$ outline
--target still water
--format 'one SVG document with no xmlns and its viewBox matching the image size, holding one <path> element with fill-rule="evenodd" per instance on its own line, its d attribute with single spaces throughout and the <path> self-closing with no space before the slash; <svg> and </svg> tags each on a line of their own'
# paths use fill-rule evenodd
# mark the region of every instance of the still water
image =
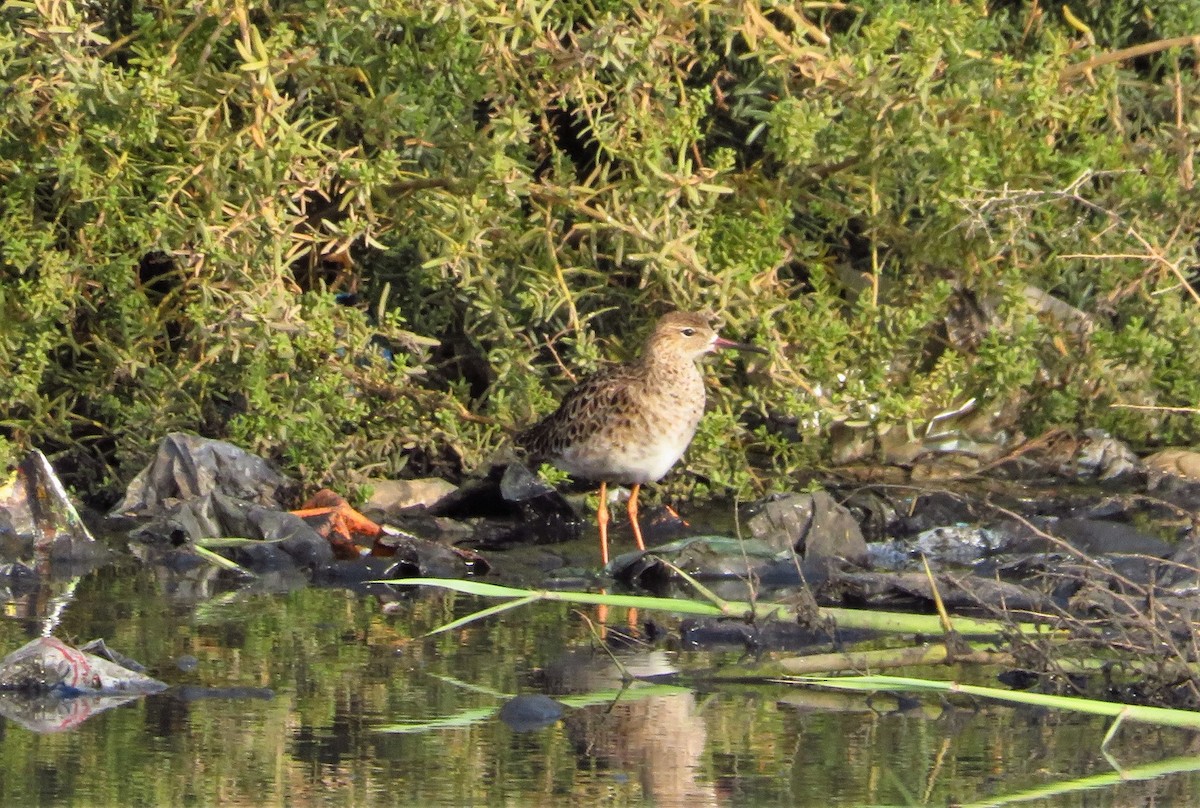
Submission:
<svg viewBox="0 0 1200 808">
<path fill-rule="evenodd" d="M 407 591 L 384 609 L 380 598 L 334 589 L 237 588 L 206 571 L 177 573 L 125 564 L 102 568 L 79 579 L 62 612 L 56 636 L 77 645 L 100 636 L 113 648 L 143 663 L 173 690 L 94 715 L 71 730 L 39 735 L 14 722 L 0 718 L 0 806 L 25 805 L 664 805 L 1040 805 L 1099 806 L 1200 804 L 1200 743 L 1194 733 L 1125 725 L 1105 755 L 1099 750 L 1107 721 L 991 704 L 869 697 L 766 684 L 704 684 L 703 676 L 621 689 L 619 669 L 597 640 L 593 613 L 551 603 L 510 612 L 429 638 L 426 632 L 492 603 L 441 591 Z M 618 656 L 633 671 L 680 669 L 694 673 L 738 663 L 738 653 L 689 652 L 661 645 Z M 496 715 L 508 696 L 548 692 L 569 705 L 563 720 L 534 731 L 515 732 Z M 36 635 L 53 591 L 8 604 L 0 628 L 0 646 L 6 654 Z"/>
</svg>

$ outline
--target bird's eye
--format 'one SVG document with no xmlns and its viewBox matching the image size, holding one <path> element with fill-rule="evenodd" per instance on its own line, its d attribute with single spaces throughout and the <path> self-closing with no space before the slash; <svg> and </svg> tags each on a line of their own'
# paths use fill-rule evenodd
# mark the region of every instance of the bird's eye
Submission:
<svg viewBox="0 0 1200 808">
<path fill-rule="evenodd" d="M 681 330 L 681 334 L 687 337 L 694 336 L 696 332 L 694 328 L 686 327 Z"/>
</svg>

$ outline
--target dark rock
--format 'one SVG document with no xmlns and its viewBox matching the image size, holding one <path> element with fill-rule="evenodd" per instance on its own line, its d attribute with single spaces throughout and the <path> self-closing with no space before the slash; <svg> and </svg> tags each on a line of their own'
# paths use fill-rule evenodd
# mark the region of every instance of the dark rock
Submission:
<svg viewBox="0 0 1200 808">
<path fill-rule="evenodd" d="M 1072 547 L 1093 556 L 1105 554 L 1134 554 L 1164 557 L 1170 553 L 1171 547 L 1164 541 L 1144 533 L 1132 526 L 1121 522 L 1080 518 L 1064 518 L 1045 522 L 1044 531 L 1064 540 Z M 1031 552 L 1060 551 L 1063 547 L 1041 537 L 1034 537 L 1022 550 Z"/>
<path fill-rule="evenodd" d="M 679 538 L 687 534 L 691 526 L 671 508 L 664 505 L 654 505 L 639 512 L 641 526 L 644 540 L 650 546 L 656 545 Z"/>
<path fill-rule="evenodd" d="M 336 561 L 317 570 L 313 579 L 314 583 L 327 586 L 338 586 L 353 589 L 362 589 L 370 581 L 417 576 L 421 574 L 419 566 L 404 559 L 372 557 L 368 556 L 357 559 Z"/>
<path fill-rule="evenodd" d="M 754 537 L 779 550 L 793 549 L 807 561 L 843 559 L 859 565 L 867 560 L 866 544 L 858 524 L 849 510 L 838 503 L 827 492 L 819 491 L 811 494 L 787 494 L 766 500 L 755 508 L 756 513 L 749 520 L 748 529 Z"/>
<path fill-rule="evenodd" d="M 835 635 L 821 628 L 811 628 L 792 622 L 776 620 L 768 620 L 759 625 L 727 619 L 701 618 L 687 618 L 682 621 L 679 628 L 681 640 L 685 647 L 692 649 L 715 649 L 725 647 L 741 648 L 752 652 L 784 650 L 791 651 L 826 649 L 836 640 L 847 641 L 853 638 L 843 631 Z M 858 632 L 862 636 L 868 636 L 869 632 Z"/>
<path fill-rule="evenodd" d="M 907 536 L 950 525 L 965 524 L 977 524 L 993 514 L 970 497 L 945 491 L 920 492 L 901 501 L 899 510 L 900 514 L 890 528 L 890 534 L 896 536 Z"/>
<path fill-rule="evenodd" d="M 503 705 L 499 712 L 499 719 L 515 732 L 527 732 L 542 729 L 555 723 L 563 717 L 565 709 L 561 703 L 543 694 L 527 694 L 514 697 Z"/>
<path fill-rule="evenodd" d="M 1189 536 L 1180 543 L 1160 566 L 1157 577 L 1159 586 L 1178 596 L 1196 595 L 1200 593 L 1200 540 L 1193 536 Z"/>
<path fill-rule="evenodd" d="M 966 574 L 935 574 L 931 583 L 929 576 L 922 572 L 899 573 L 855 572 L 835 571 L 831 574 L 827 590 L 835 590 L 845 599 L 877 606 L 888 606 L 918 602 L 925 606 L 934 602 L 933 590 L 934 584 L 946 608 L 990 608 L 1007 611 L 1047 611 L 1051 606 L 1050 599 L 1044 594 L 1019 585 Z"/>
<path fill-rule="evenodd" d="M 557 491 L 528 469 L 518 463 L 492 466 L 485 476 L 468 481 L 456 491 L 440 500 L 428 512 L 434 516 L 446 516 L 456 519 L 483 518 L 488 529 L 477 528 L 471 540 L 479 546 L 493 547 L 516 543 L 558 543 L 578 538 L 582 522 L 571 506 Z"/>
</svg>

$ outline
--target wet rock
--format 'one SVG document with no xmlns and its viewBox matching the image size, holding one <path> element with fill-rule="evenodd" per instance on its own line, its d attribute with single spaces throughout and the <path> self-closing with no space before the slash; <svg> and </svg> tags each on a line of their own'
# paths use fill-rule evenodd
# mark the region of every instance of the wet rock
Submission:
<svg viewBox="0 0 1200 808">
<path fill-rule="evenodd" d="M 454 545 L 471 542 L 476 532 L 475 520 L 461 520 L 440 516 L 432 516 L 422 510 L 418 510 L 400 515 L 391 521 L 390 525 L 405 534 L 421 536 L 448 545 Z"/>
<path fill-rule="evenodd" d="M 1172 448 L 1163 450 L 1146 457 L 1143 461 L 1153 483 L 1157 483 L 1164 476 L 1168 475 L 1192 481 L 1200 481 L 1200 453 L 1189 449 Z"/>
<path fill-rule="evenodd" d="M 282 572 L 296 569 L 298 565 L 283 549 L 274 543 L 258 541 L 238 546 L 223 548 L 221 554 L 244 569 L 259 575 Z"/>
<path fill-rule="evenodd" d="M 364 557 L 359 559 L 338 561 L 320 568 L 314 575 L 313 582 L 319 585 L 341 587 L 357 591 L 368 591 L 370 582 L 395 578 L 412 577 L 423 574 L 419 566 L 404 559 L 392 558 Z M 459 575 L 431 575 L 427 577 L 463 577 Z"/>
<path fill-rule="evenodd" d="M 679 538 L 687 534 L 691 527 L 687 521 L 682 518 L 672 508 L 665 505 L 654 505 L 639 511 L 639 521 L 642 529 L 643 537 L 647 545 L 655 545 Z"/>
<path fill-rule="evenodd" d="M 378 521 L 386 521 L 396 517 L 406 510 L 434 507 L 439 501 L 458 490 L 456 485 L 439 478 L 423 478 L 411 480 L 369 480 L 365 483 L 371 488 L 371 493 L 367 501 L 363 504 L 362 511 Z"/>
<path fill-rule="evenodd" d="M 517 505 L 504 494 L 523 493 L 533 496 L 550 493 L 553 489 L 546 485 L 539 485 L 529 478 L 537 476 L 517 464 L 511 466 L 495 465 L 489 468 L 485 474 L 467 480 L 455 491 L 444 497 L 427 510 L 429 514 L 454 519 L 491 518 L 510 518 L 518 514 Z M 508 481 L 502 486 L 502 482 L 510 467 L 518 468 L 509 477 Z"/>
<path fill-rule="evenodd" d="M 578 538 L 582 522 L 568 502 L 552 487 L 519 463 L 492 466 L 485 476 L 469 481 L 428 510 L 431 515 L 462 519 L 480 518 L 488 521 L 479 522 L 472 540 L 480 546 L 491 547 L 514 543 L 558 543 Z"/>
<path fill-rule="evenodd" d="M 757 625 L 741 621 L 688 618 L 682 621 L 679 628 L 680 638 L 685 647 L 694 650 L 704 649 L 711 650 L 722 648 L 740 648 L 750 652 L 787 650 L 816 652 L 816 649 L 825 650 L 835 641 L 846 642 L 871 636 L 869 632 L 853 632 L 841 631 L 834 635 L 820 627 L 812 628 L 789 621 L 769 620 Z"/>
<path fill-rule="evenodd" d="M 416 570 L 417 574 L 426 577 L 454 578 L 486 574 L 491 566 L 486 559 L 474 551 L 440 542 L 427 540 L 410 534 L 392 533 L 381 538 L 372 551 L 372 556 L 396 558 Z"/>
<path fill-rule="evenodd" d="M 1044 527 L 1045 532 L 1062 539 L 1071 546 L 1090 555 L 1117 554 L 1137 554 L 1164 557 L 1170 553 L 1170 546 L 1162 540 L 1147 534 L 1130 525 L 1120 522 L 1080 518 L 1063 518 L 1054 520 L 1047 520 Z M 1062 550 L 1061 546 L 1040 536 L 1032 536 L 1021 550 L 1031 552 L 1040 552 Z"/>
<path fill-rule="evenodd" d="M 1069 465 L 1060 469 L 1060 473 L 1073 478 L 1107 480 L 1134 474 L 1143 471 L 1143 463 L 1127 444 L 1111 436 L 1103 430 L 1095 429 L 1084 430 L 1083 436 Z"/>
<path fill-rule="evenodd" d="M 972 497 L 947 491 L 918 492 L 903 498 L 899 504 L 900 515 L 890 527 L 891 535 L 908 536 L 947 525 L 966 524 L 977 524 L 993 514 Z"/>
<path fill-rule="evenodd" d="M 820 491 L 810 494 L 787 494 L 766 500 L 757 506 L 747 525 L 752 536 L 777 550 L 793 549 L 807 561 L 842 559 L 857 564 L 865 563 L 867 557 L 866 543 L 857 522 L 849 510 L 835 501 L 827 492 Z"/>
<path fill-rule="evenodd" d="M 517 695 L 505 703 L 499 711 L 499 719 L 515 732 L 526 732 L 542 729 L 559 721 L 565 713 L 564 705 L 548 696 L 541 694 Z"/>
<path fill-rule="evenodd" d="M 1156 579 L 1161 587 L 1174 595 L 1181 597 L 1200 595 L 1200 541 L 1194 536 L 1189 536 L 1179 544 L 1161 566 Z"/>
<path fill-rule="evenodd" d="M 884 491 L 872 486 L 862 486 L 846 491 L 838 491 L 839 500 L 852 512 L 867 542 L 877 542 L 893 534 L 893 527 L 903 518 L 901 504 L 897 498 L 885 495 Z"/>
<path fill-rule="evenodd" d="M 966 574 L 934 574 L 932 584 L 930 577 L 923 572 L 890 573 L 833 571 L 824 594 L 831 594 L 844 600 L 864 603 L 874 606 L 894 606 L 918 602 L 925 608 L 934 603 L 934 584 L 946 608 L 986 608 L 998 610 L 1043 612 L 1052 607 L 1052 600 L 1044 594 L 1020 585 Z"/>
<path fill-rule="evenodd" d="M 959 524 L 979 524 L 995 516 L 995 510 L 981 501 L 981 496 L 969 489 L 961 486 L 954 491 L 942 489 L 919 489 L 911 485 L 897 486 L 866 485 L 851 489 L 835 491 L 836 496 L 855 516 L 863 528 L 864 535 L 869 542 L 880 541 L 890 537 L 908 537 L 934 528 Z"/>
<path fill-rule="evenodd" d="M 990 528 L 961 525 L 952 525 L 926 530 L 913 539 L 900 539 L 889 542 L 868 545 L 870 567 L 877 569 L 901 570 L 921 567 L 923 558 L 935 566 L 968 566 L 1002 549 L 1005 543 L 1003 536 Z"/>
<path fill-rule="evenodd" d="M 122 501 L 111 511 L 110 515 L 144 516 L 161 514 L 180 501 L 188 501 L 217 493 L 281 511 L 296 499 L 298 485 L 277 472 L 264 460 L 232 444 L 183 433 L 170 433 L 161 441 L 155 457 L 131 482 Z"/>
</svg>

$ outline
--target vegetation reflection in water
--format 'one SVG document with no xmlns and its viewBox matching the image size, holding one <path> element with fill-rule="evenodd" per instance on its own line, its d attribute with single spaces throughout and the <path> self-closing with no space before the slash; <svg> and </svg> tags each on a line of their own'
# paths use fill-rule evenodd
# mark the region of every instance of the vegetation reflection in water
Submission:
<svg viewBox="0 0 1200 808">
<path fill-rule="evenodd" d="M 542 604 L 430 638 L 424 633 L 481 607 L 478 599 L 447 592 L 412 592 L 386 615 L 377 601 L 338 590 L 304 589 L 284 594 L 220 595 L 197 603 L 163 598 L 164 581 L 149 570 L 108 568 L 82 580 L 58 635 L 81 642 L 99 635 L 170 684 L 273 689 L 275 698 L 192 699 L 166 694 L 98 715 L 71 732 L 38 736 L 11 722 L 0 722 L 0 804 L 135 805 L 431 804 L 710 804 L 1000 804 L 1005 794 L 1031 796 L 1043 788 L 1056 805 L 1119 805 L 1152 797 L 1166 805 L 1200 800 L 1200 779 L 1184 761 L 1173 768 L 1185 772 L 1143 782 L 1120 782 L 1098 749 L 1107 721 L 990 704 L 967 705 L 766 686 L 661 687 L 621 692 L 618 673 L 606 655 L 594 653 L 591 629 L 568 604 Z M 1126 725 L 1110 751 L 1125 768 L 1198 752 L 1194 733 Z M 515 733 L 494 716 L 505 694 L 549 692 L 571 705 L 564 720 L 538 732 Z M 737 656 L 657 650 L 657 661 L 695 670 L 735 663 Z M 17 617 L 29 604 L 10 604 L 0 635 L 4 649 L 16 648 L 38 629 Z M 394 724 L 428 724 L 458 716 L 461 725 L 404 734 L 379 731 Z M 176 662 L 190 656 L 196 666 L 184 672 Z"/>
</svg>

